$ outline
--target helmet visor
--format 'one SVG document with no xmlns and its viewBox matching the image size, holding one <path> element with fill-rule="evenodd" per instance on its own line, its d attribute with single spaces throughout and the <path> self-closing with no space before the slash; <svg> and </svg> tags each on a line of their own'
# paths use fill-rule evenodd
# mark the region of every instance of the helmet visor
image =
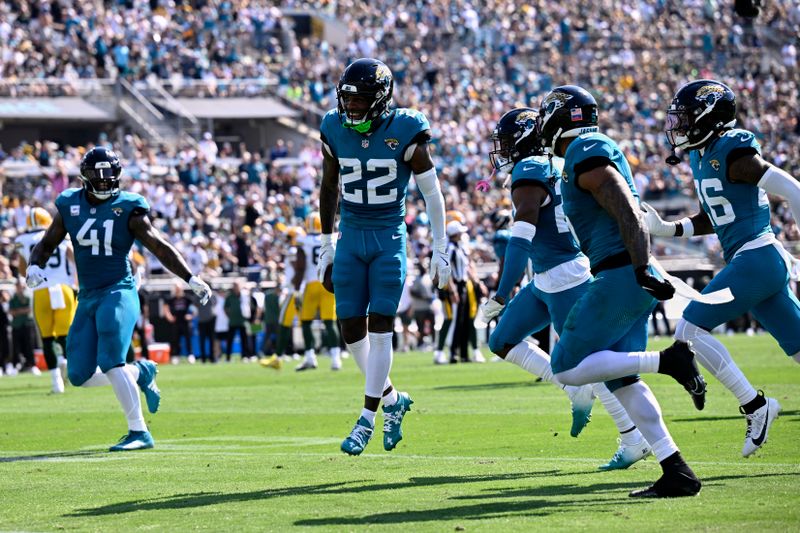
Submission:
<svg viewBox="0 0 800 533">
<path fill-rule="evenodd" d="M 688 141 L 688 133 L 690 126 L 688 114 L 684 111 L 673 110 L 668 112 L 665 125 L 665 134 L 670 145 L 674 148 L 679 148 Z"/>
<path fill-rule="evenodd" d="M 491 163 L 496 170 L 500 170 L 506 167 L 512 163 L 512 151 L 514 147 L 513 139 L 506 135 L 499 135 L 496 130 L 492 135 L 492 139 L 494 148 L 489 154 Z"/>
</svg>

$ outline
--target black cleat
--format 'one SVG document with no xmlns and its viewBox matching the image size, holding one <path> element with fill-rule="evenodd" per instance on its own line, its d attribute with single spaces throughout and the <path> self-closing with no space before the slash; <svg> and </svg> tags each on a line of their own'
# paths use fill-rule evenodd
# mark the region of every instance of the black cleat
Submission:
<svg viewBox="0 0 800 533">
<path fill-rule="evenodd" d="M 694 496 L 700 492 L 701 488 L 701 483 L 687 465 L 683 465 L 680 469 L 666 472 L 651 486 L 644 489 L 633 491 L 629 494 L 629 497 L 636 498 L 665 498 Z"/>
<path fill-rule="evenodd" d="M 697 410 L 703 410 L 705 403 L 706 383 L 699 371 L 695 360 L 694 353 L 689 344 L 683 341 L 675 341 L 671 346 L 660 352 L 660 362 L 658 372 L 672 377 L 688 391 Z"/>
</svg>

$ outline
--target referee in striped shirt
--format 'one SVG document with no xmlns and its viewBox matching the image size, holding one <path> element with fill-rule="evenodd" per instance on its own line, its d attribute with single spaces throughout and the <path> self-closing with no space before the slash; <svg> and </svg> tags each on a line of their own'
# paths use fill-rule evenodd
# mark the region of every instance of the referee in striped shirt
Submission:
<svg viewBox="0 0 800 533">
<path fill-rule="evenodd" d="M 447 224 L 446 230 L 450 241 L 448 245 L 448 255 L 450 259 L 452 278 L 455 296 L 452 300 L 456 305 L 456 311 L 453 318 L 451 348 L 451 363 L 462 362 L 469 362 L 469 346 L 475 337 L 474 325 L 473 321 L 477 310 L 478 295 L 476 293 L 476 285 L 470 278 L 470 263 L 469 254 L 462 239 L 468 228 L 457 220 L 453 220 Z"/>
</svg>

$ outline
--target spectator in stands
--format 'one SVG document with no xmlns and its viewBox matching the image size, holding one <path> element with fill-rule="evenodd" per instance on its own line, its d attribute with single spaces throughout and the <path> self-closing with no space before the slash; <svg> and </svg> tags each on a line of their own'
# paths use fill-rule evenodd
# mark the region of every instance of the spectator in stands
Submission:
<svg viewBox="0 0 800 533">
<path fill-rule="evenodd" d="M 7 373 L 14 374 L 16 369 L 12 367 L 12 346 L 9 337 L 9 331 L 10 321 L 8 313 L 9 303 L 11 296 L 6 290 L 0 290 L 0 374 Z"/>
<path fill-rule="evenodd" d="M 215 348 L 216 340 L 216 328 L 217 318 L 216 314 L 218 297 L 216 293 L 213 293 L 207 305 L 198 307 L 198 320 L 197 329 L 198 327 L 200 359 L 202 363 L 217 363 Z"/>
<path fill-rule="evenodd" d="M 15 367 L 21 366 L 22 371 L 28 371 L 38 376 L 42 372 L 35 366 L 34 353 L 34 322 L 32 312 L 32 298 L 23 278 L 18 278 L 15 288 L 15 292 L 9 302 L 9 311 L 11 316 L 12 340 L 11 375 L 15 373 Z"/>
<path fill-rule="evenodd" d="M 233 343 L 236 334 L 238 333 L 241 347 L 241 355 L 242 361 L 248 360 L 252 355 L 248 341 L 248 323 L 247 318 L 250 314 L 249 305 L 249 296 L 243 295 L 241 282 L 236 279 L 224 301 L 224 312 L 228 320 L 228 324 L 226 348 L 226 361 L 230 363 Z"/>
<path fill-rule="evenodd" d="M 182 283 L 174 283 L 172 294 L 163 304 L 162 311 L 165 320 L 171 325 L 170 329 L 172 335 L 170 341 L 171 347 L 172 363 L 177 364 L 180 357 L 186 355 L 188 363 L 194 364 L 195 360 L 192 345 L 192 322 L 196 308 L 190 298 L 185 295 Z M 181 340 L 185 342 L 186 351 L 182 351 Z"/>
</svg>

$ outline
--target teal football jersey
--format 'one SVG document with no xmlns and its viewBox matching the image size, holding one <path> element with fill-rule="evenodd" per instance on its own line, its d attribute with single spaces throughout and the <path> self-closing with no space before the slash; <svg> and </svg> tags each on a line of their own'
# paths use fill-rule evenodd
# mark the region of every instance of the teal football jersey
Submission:
<svg viewBox="0 0 800 533">
<path fill-rule="evenodd" d="M 565 213 L 581 249 L 589 258 L 593 267 L 608 257 L 625 251 L 617 221 L 600 206 L 591 194 L 579 188 L 575 182 L 576 169 L 581 170 L 581 163 L 593 158 L 604 158 L 611 162 L 625 179 L 630 190 L 638 204 L 639 196 L 635 188 L 630 167 L 624 155 L 615 142 L 602 133 L 587 133 L 580 136 L 570 143 L 565 155 L 565 161 L 562 190 Z"/>
<path fill-rule="evenodd" d="M 561 194 L 561 178 L 563 161 L 558 158 L 551 159 L 545 156 L 535 156 L 521 160 L 514 166 L 511 176 L 511 190 L 522 184 L 534 182 L 545 188 L 550 198 L 540 207 L 536 233 L 533 240 L 533 246 L 530 258 L 535 273 L 540 273 L 580 256 L 581 252 L 570 231 L 564 212 Z"/>
<path fill-rule="evenodd" d="M 733 152 L 761 154 L 760 146 L 751 132 L 739 129 L 732 129 L 721 135 L 705 148 L 703 155 L 698 150 L 690 151 L 690 164 L 693 174 L 695 187 L 701 206 L 708 215 L 721 244 L 725 261 L 729 262 L 738 249 L 744 244 L 762 235 L 771 232 L 769 204 L 766 192 L 755 185 L 731 182 L 728 178 L 728 158 Z"/>
<path fill-rule="evenodd" d="M 112 198 L 96 205 L 89 204 L 85 190 L 81 188 L 72 188 L 64 191 L 57 198 L 55 204 L 64 222 L 65 227 L 72 240 L 81 291 L 100 289 L 113 285 L 128 278 L 133 283 L 128 255 L 135 238 L 127 226 L 132 211 L 138 208 L 149 212 L 149 205 L 143 197 L 135 193 L 123 192 Z"/>
<path fill-rule="evenodd" d="M 361 135 L 352 129 L 343 127 L 337 110 L 329 111 L 323 119 L 320 129 L 322 141 L 339 163 L 340 169 L 341 211 L 341 225 L 363 229 L 376 229 L 398 226 L 403 222 L 405 214 L 405 201 L 412 167 L 404 160 L 404 155 L 410 144 L 429 140 L 429 124 L 424 114 L 408 109 L 395 109 L 387 115 L 375 131 L 368 135 Z"/>
</svg>

